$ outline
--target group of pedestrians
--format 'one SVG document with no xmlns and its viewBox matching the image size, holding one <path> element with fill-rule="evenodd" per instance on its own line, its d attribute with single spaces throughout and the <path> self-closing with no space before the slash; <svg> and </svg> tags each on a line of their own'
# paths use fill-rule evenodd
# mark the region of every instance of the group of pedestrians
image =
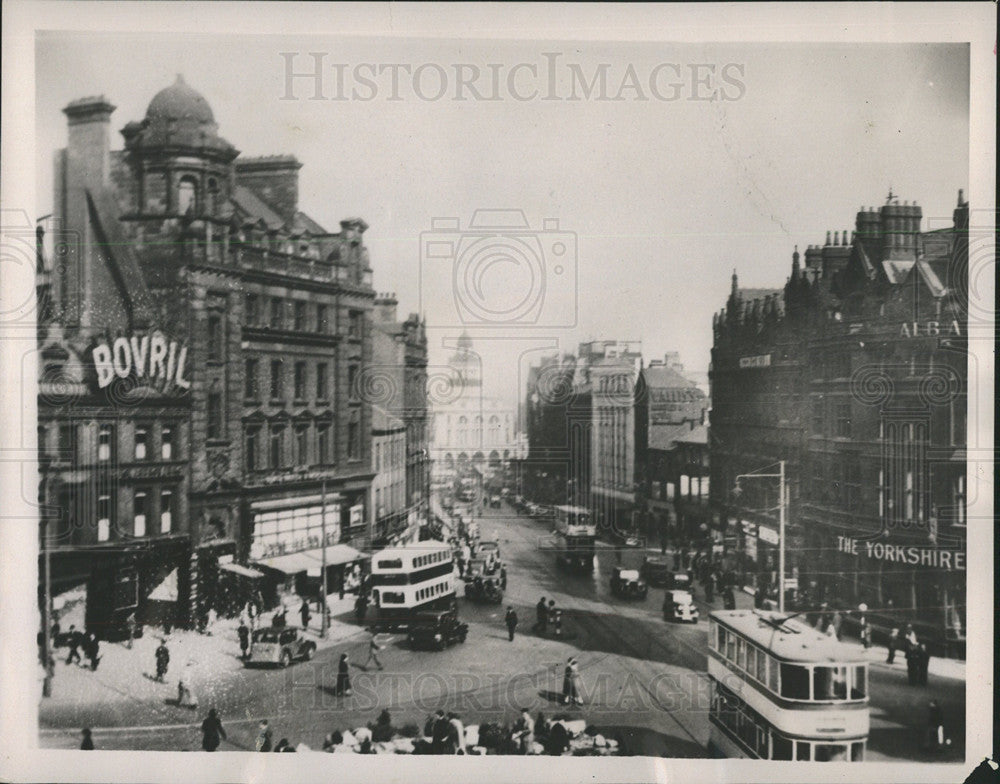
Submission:
<svg viewBox="0 0 1000 784">
<path fill-rule="evenodd" d="M 67 642 L 69 649 L 66 661 L 67 665 L 74 663 L 82 667 L 89 667 L 92 671 L 96 671 L 101 658 L 100 653 L 100 644 L 94 632 L 83 633 L 76 629 L 75 625 L 71 625 L 67 637 Z M 81 656 L 81 648 L 88 661 L 85 665 Z"/>
<path fill-rule="evenodd" d="M 562 632 L 562 610 L 557 607 L 554 599 L 550 599 L 546 604 L 546 598 L 543 596 L 536 605 L 536 622 L 534 628 L 536 632 L 543 635 L 547 633 L 550 626 L 555 636 L 561 636 Z"/>
</svg>

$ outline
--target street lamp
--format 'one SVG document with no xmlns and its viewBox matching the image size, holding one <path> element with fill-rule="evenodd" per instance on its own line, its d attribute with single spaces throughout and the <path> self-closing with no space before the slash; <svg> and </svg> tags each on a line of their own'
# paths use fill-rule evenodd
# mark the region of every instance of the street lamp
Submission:
<svg viewBox="0 0 1000 784">
<path fill-rule="evenodd" d="M 742 474 L 736 476 L 736 486 L 734 490 L 738 495 L 741 491 L 740 482 L 745 479 L 770 478 L 777 478 L 779 482 L 779 587 L 779 612 L 784 613 L 785 581 L 785 550 L 786 498 L 787 488 L 784 459 L 778 462 L 780 472 L 767 474 L 762 473 Z"/>
</svg>

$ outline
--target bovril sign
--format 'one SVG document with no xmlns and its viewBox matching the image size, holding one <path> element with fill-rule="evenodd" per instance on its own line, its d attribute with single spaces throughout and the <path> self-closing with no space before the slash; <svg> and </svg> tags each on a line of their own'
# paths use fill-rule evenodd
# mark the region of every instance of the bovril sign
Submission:
<svg viewBox="0 0 1000 784">
<path fill-rule="evenodd" d="M 185 375 L 188 349 L 184 344 L 168 339 L 160 331 L 145 335 L 120 336 L 98 344 L 91 350 L 99 388 L 105 388 L 117 378 L 122 379 L 134 378 L 164 390 L 174 387 L 184 390 L 190 389 L 191 383 Z"/>
</svg>

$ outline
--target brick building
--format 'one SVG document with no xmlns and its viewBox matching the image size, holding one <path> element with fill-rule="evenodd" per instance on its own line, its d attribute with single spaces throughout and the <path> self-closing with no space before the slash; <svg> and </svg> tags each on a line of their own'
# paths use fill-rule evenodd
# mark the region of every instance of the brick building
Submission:
<svg viewBox="0 0 1000 784">
<path fill-rule="evenodd" d="M 712 502 L 732 532 L 732 510 L 775 507 L 777 486 L 755 501 L 732 497 L 734 474 L 764 467 L 782 456 L 790 461 L 790 574 L 815 598 L 854 608 L 863 601 L 884 624 L 914 623 L 919 634 L 941 648 L 953 649 L 964 641 L 966 574 L 966 320 L 968 204 L 960 193 L 950 229 L 921 231 L 921 209 L 890 194 L 883 207 L 858 211 L 854 231 L 829 233 L 825 245 L 807 248 L 804 267 L 797 252 L 780 304 L 775 296 L 749 304 L 732 297 L 725 311 L 716 317 L 713 355 Z M 736 459 L 761 442 L 768 447 L 749 454 L 766 462 L 751 466 Z M 776 577 L 770 559 L 756 568 L 759 581 Z"/>
<path fill-rule="evenodd" d="M 49 273 L 54 319 L 64 330 L 106 330 L 116 375 L 130 347 L 135 377 L 144 363 L 157 362 L 157 346 L 168 345 L 158 364 L 168 378 L 184 360 L 186 417 L 175 435 L 186 475 L 175 486 L 187 496 L 174 524 L 189 537 L 187 562 L 178 574 L 177 620 L 202 616 L 210 606 L 221 610 L 260 583 L 260 567 L 270 576 L 298 577 L 309 559 L 281 560 L 283 556 L 315 549 L 325 542 L 348 541 L 366 533 L 365 506 L 371 480 L 371 407 L 357 384 L 363 366 L 371 362 L 371 272 L 361 219 L 342 220 L 339 232 L 328 232 L 298 209 L 298 162 L 288 155 L 246 160 L 220 135 L 209 103 L 180 79 L 154 96 L 143 120 L 124 125 L 124 150 L 111 151 L 109 131 L 113 107 L 103 97 L 77 100 L 64 109 L 69 121 L 68 144 L 55 161 L 54 217 L 62 233 L 79 241 L 67 244 L 64 260 Z M 160 417 L 141 417 L 152 427 L 146 430 L 147 454 L 163 439 Z M 123 419 L 118 433 L 127 452 L 139 424 Z M 98 354 L 80 356 L 81 373 L 101 373 Z M 180 422 L 173 407 L 162 418 Z M 150 358 L 146 359 L 142 337 L 149 337 Z"/>
</svg>

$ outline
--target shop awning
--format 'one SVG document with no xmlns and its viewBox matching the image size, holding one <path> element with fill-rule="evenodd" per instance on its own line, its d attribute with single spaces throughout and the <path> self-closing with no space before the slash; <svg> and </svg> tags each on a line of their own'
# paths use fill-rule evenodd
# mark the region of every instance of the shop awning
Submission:
<svg viewBox="0 0 1000 784">
<path fill-rule="evenodd" d="M 236 574 L 243 577 L 252 578 L 260 578 L 264 576 L 263 572 L 235 563 L 220 563 L 218 568 Z"/>
<path fill-rule="evenodd" d="M 369 557 L 347 544 L 339 544 L 326 547 L 326 560 L 327 566 L 333 566 L 345 564 L 365 559 Z M 311 565 L 317 569 L 322 565 L 323 553 L 322 547 L 300 553 L 308 556 L 317 562 Z"/>
<path fill-rule="evenodd" d="M 257 565 L 263 566 L 270 569 L 281 572 L 287 575 L 292 575 L 304 572 L 316 566 L 316 561 L 304 553 L 293 553 L 291 554 L 283 555 L 257 561 Z"/>
</svg>

